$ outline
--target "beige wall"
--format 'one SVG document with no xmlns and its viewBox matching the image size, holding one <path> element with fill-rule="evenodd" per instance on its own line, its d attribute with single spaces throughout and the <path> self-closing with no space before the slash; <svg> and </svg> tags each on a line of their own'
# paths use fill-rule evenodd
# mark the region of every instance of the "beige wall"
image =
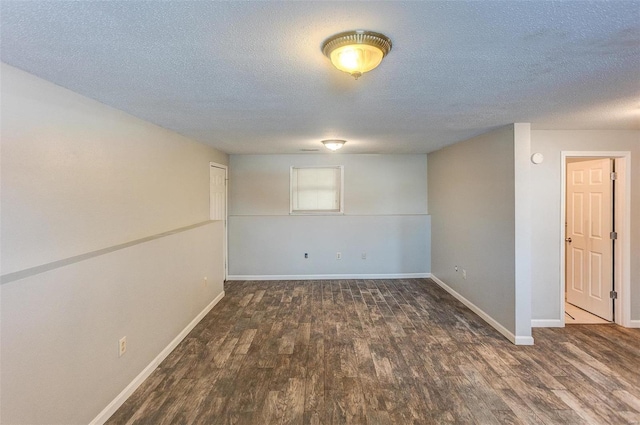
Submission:
<svg viewBox="0 0 640 425">
<path fill-rule="evenodd" d="M 200 222 L 208 219 L 208 161 L 227 163 L 227 156 L 211 148 L 67 90 L 9 66 L 2 65 L 2 275 Z"/>
<path fill-rule="evenodd" d="M 202 226 L 128 247 L 1 285 L 1 321 L 2 397 L 0 424 L 88 424 L 223 290 L 222 273 L 222 251 L 223 229 L 222 222 L 211 222 Z M 127 353 L 118 358 L 118 339 L 127 336 Z M 208 277 L 208 285 L 203 284 L 203 276 Z"/>
<path fill-rule="evenodd" d="M 223 227 L 221 222 L 209 222 L 209 161 L 227 164 L 227 155 L 4 64 L 2 68 L 1 141 L 1 245 L 2 423 L 86 423 L 92 420 L 190 322 L 223 290 Z M 117 354 L 118 338 L 128 336 L 128 352 L 120 359 Z M 162 233 L 200 223 L 204 224 L 167 236 Z M 133 240 L 139 243 L 119 248 Z M 208 286 L 203 284 L 203 276 L 208 276 Z"/>
<path fill-rule="evenodd" d="M 560 322 L 560 278 L 565 268 L 560 264 L 561 234 L 560 222 L 561 206 L 561 151 L 631 151 L 631 157 L 631 304 L 631 319 L 640 323 L 640 131 L 590 130 L 533 130 L 532 135 L 532 152 L 541 152 L 544 156 L 544 163 L 532 167 L 533 221 L 532 225 L 533 233 L 532 256 L 533 267 L 532 300 L 532 317 L 534 321 Z"/>
<path fill-rule="evenodd" d="M 429 209 L 432 219 L 432 253 L 431 266 L 432 274 L 479 308 L 514 335 L 516 331 L 515 283 L 516 279 L 515 246 L 516 242 L 514 136 L 514 127 L 511 125 L 428 154 L 428 173 Z M 462 268 L 466 270 L 467 278 L 463 278 Z M 454 266 L 460 267 L 456 273 Z"/>
<path fill-rule="evenodd" d="M 425 154 L 407 155 L 354 155 L 335 153 L 331 154 L 268 155 L 231 155 L 230 163 L 229 274 L 233 276 L 287 277 L 293 279 L 332 276 L 354 277 L 359 276 L 424 275 L 430 271 L 430 222 L 427 213 L 427 159 Z M 342 165 L 344 169 L 344 215 L 319 215 L 293 216 L 289 214 L 290 166 L 327 166 Z M 341 252 L 342 260 L 336 260 L 336 252 Z"/>
<path fill-rule="evenodd" d="M 419 154 L 374 155 L 333 153 L 329 154 L 266 155 L 231 155 L 230 184 L 230 215 L 289 215 L 290 167 L 295 166 L 303 167 L 344 165 L 344 212 L 348 215 L 380 215 L 427 214 L 427 164 L 426 155 Z"/>
</svg>

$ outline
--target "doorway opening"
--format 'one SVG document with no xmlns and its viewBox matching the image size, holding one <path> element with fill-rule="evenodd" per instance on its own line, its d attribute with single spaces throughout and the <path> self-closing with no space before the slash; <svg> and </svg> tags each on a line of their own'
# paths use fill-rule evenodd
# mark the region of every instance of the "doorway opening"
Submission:
<svg viewBox="0 0 640 425">
<path fill-rule="evenodd" d="M 565 270 L 561 275 L 561 314 L 563 326 L 568 323 L 615 323 L 630 327 L 630 178 L 630 152 L 562 152 L 562 209 L 561 262 Z"/>
</svg>

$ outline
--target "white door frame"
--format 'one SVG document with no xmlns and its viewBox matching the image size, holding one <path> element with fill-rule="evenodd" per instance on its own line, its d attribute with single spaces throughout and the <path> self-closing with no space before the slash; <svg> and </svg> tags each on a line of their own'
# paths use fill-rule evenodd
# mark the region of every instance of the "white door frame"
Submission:
<svg viewBox="0 0 640 425">
<path fill-rule="evenodd" d="M 228 166 L 214 162 L 209 163 L 210 166 L 209 171 L 213 167 L 225 170 L 225 193 L 224 232 L 223 252 L 224 270 L 224 275 L 223 280 L 226 281 L 228 276 Z M 211 195 L 211 189 L 210 192 Z M 210 201 L 211 204 L 211 198 Z"/>
<path fill-rule="evenodd" d="M 631 308 L 630 253 L 631 185 L 631 151 L 561 151 L 561 212 L 560 216 L 561 224 L 560 265 L 561 263 L 560 290 L 561 321 L 563 328 L 565 324 L 565 271 L 566 267 L 565 256 L 566 246 L 565 242 L 566 200 L 566 164 L 567 158 L 580 157 L 584 158 L 593 157 L 608 157 L 623 161 L 624 167 L 624 175 L 616 181 L 622 184 L 623 188 L 620 191 L 620 184 L 616 185 L 615 198 L 615 218 L 618 236 L 614 251 L 615 259 L 614 270 L 616 281 L 616 290 L 618 294 L 615 311 L 615 323 L 627 327 L 631 327 L 631 319 L 630 312 Z M 616 161 L 616 166 L 620 162 Z"/>
</svg>

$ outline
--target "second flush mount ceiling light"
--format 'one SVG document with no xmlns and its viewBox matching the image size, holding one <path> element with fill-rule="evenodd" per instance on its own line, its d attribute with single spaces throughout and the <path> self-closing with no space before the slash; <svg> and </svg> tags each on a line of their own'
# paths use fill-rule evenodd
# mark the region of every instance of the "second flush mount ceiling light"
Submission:
<svg viewBox="0 0 640 425">
<path fill-rule="evenodd" d="M 361 30 L 356 30 L 337 34 L 324 41 L 322 48 L 324 55 L 328 57 L 336 68 L 350 74 L 357 80 L 364 73 L 372 70 L 377 67 L 392 48 L 392 44 L 390 39 L 384 35 L 376 32 Z"/>
<path fill-rule="evenodd" d="M 329 150 L 335 151 L 343 147 L 346 142 L 345 140 L 334 139 L 330 139 L 328 140 L 323 140 L 322 142 L 326 148 L 331 149 Z"/>
</svg>

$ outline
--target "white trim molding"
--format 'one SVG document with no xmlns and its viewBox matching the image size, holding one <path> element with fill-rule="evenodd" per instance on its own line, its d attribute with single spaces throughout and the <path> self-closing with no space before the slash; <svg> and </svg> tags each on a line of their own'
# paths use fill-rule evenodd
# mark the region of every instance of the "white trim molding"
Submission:
<svg viewBox="0 0 640 425">
<path fill-rule="evenodd" d="M 429 273 L 401 273 L 399 274 L 343 274 L 309 275 L 229 275 L 227 278 L 228 281 L 259 281 L 282 280 L 328 280 L 361 279 L 399 279 L 422 278 L 430 278 L 433 276 Z"/>
<path fill-rule="evenodd" d="M 131 395 L 151 374 L 159 365 L 195 327 L 226 294 L 223 290 L 219 295 L 196 316 L 149 364 L 123 389 L 121 393 L 104 408 L 88 425 L 103 425 Z"/>
<path fill-rule="evenodd" d="M 210 219 L 199 223 L 171 230 L 150 236 L 90 252 L 59 260 L 33 267 L 6 274 L 0 276 L 0 284 L 9 283 L 59 268 L 64 267 L 116 251 L 161 238 L 173 235 L 182 232 L 213 223 Z"/>
<path fill-rule="evenodd" d="M 640 320 L 630 320 L 629 325 L 630 328 L 640 328 Z"/>
<path fill-rule="evenodd" d="M 563 321 L 559 319 L 532 319 L 531 322 L 531 326 L 535 328 L 558 328 L 565 327 L 565 325 Z"/>
<path fill-rule="evenodd" d="M 532 336 L 515 336 L 515 340 L 513 341 L 514 345 L 534 345 L 534 341 Z"/>
<path fill-rule="evenodd" d="M 431 279 L 446 291 L 457 299 L 491 326 L 504 336 L 515 345 L 533 345 L 534 341 L 532 336 L 516 336 L 492 317 L 470 301 L 450 287 L 441 280 L 432 274 Z"/>
</svg>

